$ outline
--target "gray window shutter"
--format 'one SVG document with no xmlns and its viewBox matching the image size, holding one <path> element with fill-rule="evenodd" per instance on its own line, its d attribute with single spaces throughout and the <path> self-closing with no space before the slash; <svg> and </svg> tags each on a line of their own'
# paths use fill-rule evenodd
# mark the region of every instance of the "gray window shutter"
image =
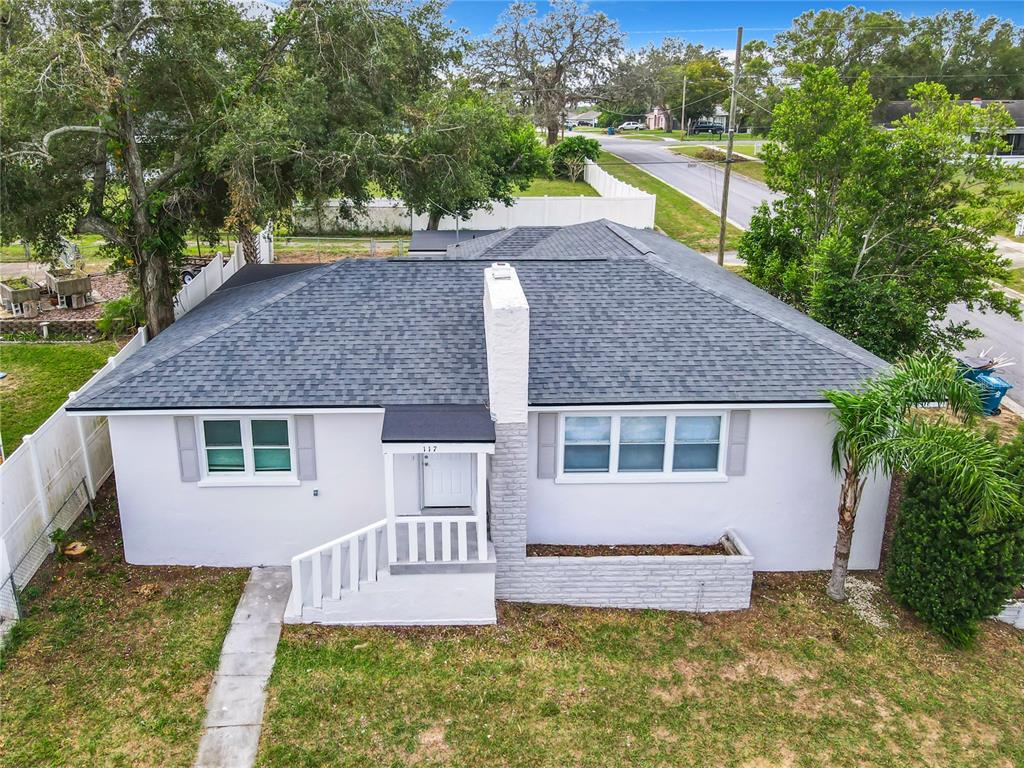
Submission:
<svg viewBox="0 0 1024 768">
<path fill-rule="evenodd" d="M 558 413 L 539 413 L 538 418 L 538 458 L 537 477 L 541 479 L 549 479 L 555 477 L 557 462 L 556 454 L 558 417 Z"/>
<path fill-rule="evenodd" d="M 299 480 L 316 480 L 317 476 L 316 467 L 314 415 L 299 415 L 294 418 L 297 444 L 297 475 Z"/>
<path fill-rule="evenodd" d="M 200 472 L 195 421 L 192 416 L 174 416 L 181 480 L 185 482 L 197 482 L 200 478 Z"/>
<path fill-rule="evenodd" d="M 750 410 L 738 410 L 730 412 L 729 423 L 729 431 L 726 462 L 726 474 L 730 476 L 739 476 L 745 474 L 749 434 Z"/>
</svg>

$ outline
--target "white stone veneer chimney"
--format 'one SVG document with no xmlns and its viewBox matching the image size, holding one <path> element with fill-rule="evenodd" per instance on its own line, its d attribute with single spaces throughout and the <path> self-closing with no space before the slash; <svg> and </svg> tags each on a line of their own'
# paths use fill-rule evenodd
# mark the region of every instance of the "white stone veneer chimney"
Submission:
<svg viewBox="0 0 1024 768">
<path fill-rule="evenodd" d="M 527 419 L 529 360 L 529 306 L 515 269 L 507 263 L 496 263 L 485 269 L 484 313 L 490 410 L 497 423 L 525 423 Z"/>
<path fill-rule="evenodd" d="M 486 343 L 490 409 L 495 421 L 495 451 L 491 459 L 488 485 L 490 504 L 489 520 L 490 536 L 496 555 L 496 595 L 510 595 L 516 581 L 516 574 L 524 569 L 527 532 L 527 419 L 529 360 L 529 307 L 515 269 L 507 263 L 496 263 L 485 269 L 484 292 L 484 326 Z"/>
</svg>

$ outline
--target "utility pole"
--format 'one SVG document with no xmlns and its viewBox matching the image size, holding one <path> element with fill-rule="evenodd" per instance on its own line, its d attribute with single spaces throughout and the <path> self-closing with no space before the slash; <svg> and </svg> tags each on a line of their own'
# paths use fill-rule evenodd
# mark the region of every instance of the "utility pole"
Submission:
<svg viewBox="0 0 1024 768">
<path fill-rule="evenodd" d="M 742 39 L 743 28 L 738 26 L 729 112 L 728 139 L 723 182 L 717 264 L 720 266 L 724 266 L 725 239 L 727 222 L 728 192 L 729 188 L 735 131 L 735 118 L 738 80 L 741 61 Z"/>
<path fill-rule="evenodd" d="M 686 121 L 685 114 L 688 77 L 685 73 L 684 74 L 684 78 L 682 94 L 681 117 L 681 138 L 685 141 L 686 133 Z"/>
</svg>

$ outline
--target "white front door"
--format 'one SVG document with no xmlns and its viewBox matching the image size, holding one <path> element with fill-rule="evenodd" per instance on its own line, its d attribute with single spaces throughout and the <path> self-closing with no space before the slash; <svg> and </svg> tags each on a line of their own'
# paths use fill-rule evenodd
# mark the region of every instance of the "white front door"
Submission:
<svg viewBox="0 0 1024 768">
<path fill-rule="evenodd" d="M 470 507 L 472 500 L 471 478 L 472 474 L 471 455 L 455 453 L 431 453 L 422 456 L 423 507 Z"/>
</svg>

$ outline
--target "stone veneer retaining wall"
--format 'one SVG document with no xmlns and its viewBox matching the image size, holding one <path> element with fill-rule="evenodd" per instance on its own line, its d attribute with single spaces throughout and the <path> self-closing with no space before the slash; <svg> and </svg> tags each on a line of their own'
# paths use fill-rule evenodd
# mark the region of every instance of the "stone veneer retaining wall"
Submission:
<svg viewBox="0 0 1024 768">
<path fill-rule="evenodd" d="M 497 598 L 517 601 L 606 607 L 645 608 L 703 612 L 746 609 L 749 605 L 755 559 L 733 532 L 726 532 L 742 555 L 686 556 L 539 557 L 526 557 L 527 516 L 527 424 L 500 424 L 496 425 L 496 442 L 490 481 L 491 533 L 497 559 L 496 594 Z"/>
<path fill-rule="evenodd" d="M 99 335 L 95 319 L 79 319 L 47 320 L 44 316 L 28 319 L 6 319 L 0 320 L 0 333 L 21 333 L 25 332 L 34 333 L 43 338 L 41 323 L 48 322 L 48 333 L 53 334 Z"/>
<path fill-rule="evenodd" d="M 1006 605 L 1003 611 L 995 617 L 999 620 L 1012 625 L 1017 628 L 1024 630 L 1024 600 L 1011 600 Z"/>
</svg>

